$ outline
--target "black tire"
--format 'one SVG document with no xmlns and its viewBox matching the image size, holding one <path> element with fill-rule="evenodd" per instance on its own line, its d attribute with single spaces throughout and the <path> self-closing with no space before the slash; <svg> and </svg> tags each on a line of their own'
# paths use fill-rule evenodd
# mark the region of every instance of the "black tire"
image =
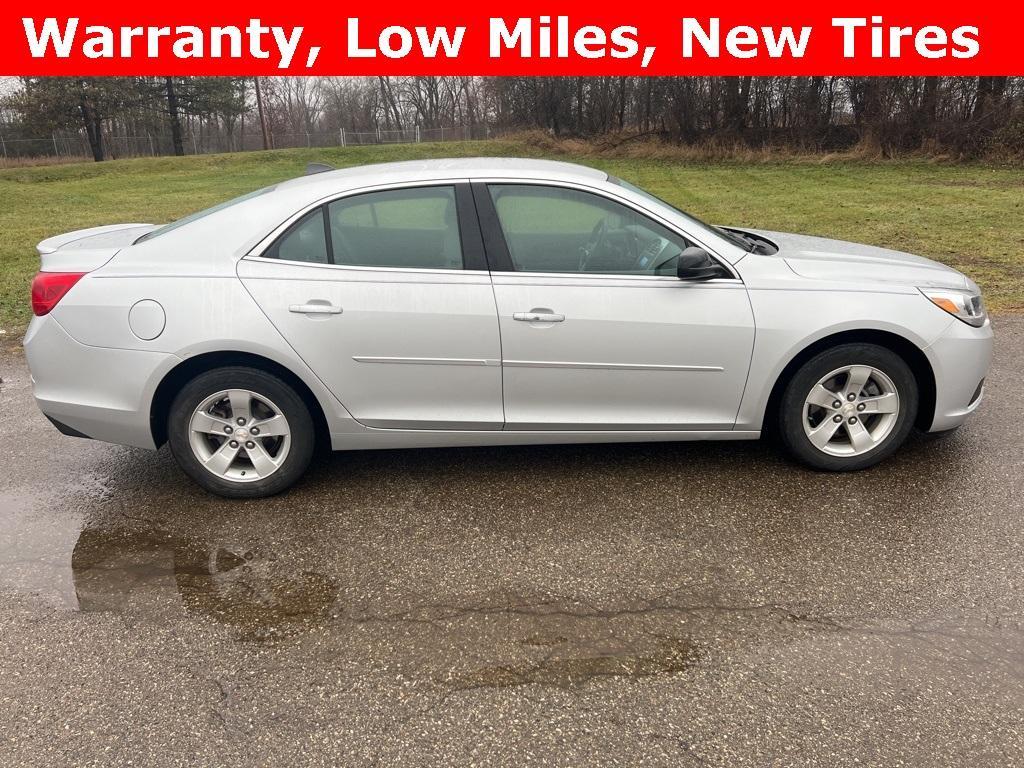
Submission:
<svg viewBox="0 0 1024 768">
<path fill-rule="evenodd" d="M 866 343 L 852 343 L 834 347 L 820 353 L 802 365 L 789 381 L 782 396 L 778 413 L 778 431 L 784 445 L 795 458 L 812 468 L 829 471 L 855 471 L 872 466 L 889 457 L 905 440 L 913 428 L 918 411 L 919 397 L 917 382 L 910 368 L 897 354 L 886 348 Z M 849 365 L 863 365 L 870 366 L 885 374 L 894 385 L 899 399 L 899 411 L 891 431 L 871 449 L 858 455 L 840 456 L 827 453 L 814 445 L 805 432 L 803 419 L 806 399 L 818 382 L 829 373 Z"/>
<path fill-rule="evenodd" d="M 252 498 L 269 496 L 281 492 L 295 483 L 305 472 L 313 455 L 316 441 L 315 426 L 306 404 L 293 388 L 277 377 L 263 370 L 246 367 L 225 367 L 203 372 L 186 384 L 171 403 L 166 426 L 170 450 L 180 468 L 199 485 L 212 493 L 229 498 Z M 271 400 L 287 420 L 291 440 L 288 452 L 280 466 L 265 478 L 249 481 L 236 481 L 216 475 L 204 466 L 193 450 L 190 441 L 190 421 L 197 407 L 206 399 L 219 392 L 230 389 L 245 389 Z"/>
</svg>

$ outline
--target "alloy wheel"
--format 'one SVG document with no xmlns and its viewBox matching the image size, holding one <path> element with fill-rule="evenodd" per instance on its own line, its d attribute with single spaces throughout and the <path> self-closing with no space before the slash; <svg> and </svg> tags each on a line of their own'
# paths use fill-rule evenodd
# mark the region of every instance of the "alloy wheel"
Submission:
<svg viewBox="0 0 1024 768">
<path fill-rule="evenodd" d="M 900 409 L 899 394 L 893 382 L 883 371 L 869 365 L 849 365 L 832 371 L 818 381 L 805 398 L 802 423 L 804 431 L 811 444 L 826 454 L 845 457 L 862 455 L 880 445 L 892 432 L 898 420 Z"/>
<path fill-rule="evenodd" d="M 251 482 L 264 479 L 275 473 L 281 467 L 288 455 L 292 443 L 290 426 L 281 409 L 267 397 L 246 389 L 229 389 L 210 395 L 196 407 L 189 421 L 189 443 L 196 458 L 205 469 L 220 478 L 236 482 Z"/>
</svg>

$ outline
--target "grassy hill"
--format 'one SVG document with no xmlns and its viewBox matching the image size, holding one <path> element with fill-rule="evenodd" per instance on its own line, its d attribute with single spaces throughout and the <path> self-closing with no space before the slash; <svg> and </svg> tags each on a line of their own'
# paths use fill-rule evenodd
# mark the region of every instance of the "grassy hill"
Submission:
<svg viewBox="0 0 1024 768">
<path fill-rule="evenodd" d="M 307 161 L 324 161 L 339 167 L 375 162 L 447 156 L 503 155 L 546 156 L 594 165 L 633 182 L 708 221 L 822 235 L 896 248 L 938 259 L 966 272 L 984 288 L 989 306 L 997 312 L 1024 312 L 1024 175 L 1018 170 L 913 160 L 871 162 L 846 159 L 799 158 L 709 161 L 664 156 L 613 156 L 582 150 L 574 156 L 555 149 L 542 150 L 524 140 L 271 151 L 178 158 L 149 158 L 81 164 L 0 169 L 0 329 L 7 330 L 6 341 L 21 333 L 29 319 L 28 286 L 39 262 L 33 246 L 47 236 L 83 227 L 130 221 L 162 223 L 250 190 L 301 174 Z"/>
</svg>

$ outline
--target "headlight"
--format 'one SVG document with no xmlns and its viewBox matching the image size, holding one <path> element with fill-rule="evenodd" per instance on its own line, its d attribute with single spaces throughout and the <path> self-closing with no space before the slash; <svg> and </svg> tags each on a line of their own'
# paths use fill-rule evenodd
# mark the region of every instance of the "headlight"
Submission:
<svg viewBox="0 0 1024 768">
<path fill-rule="evenodd" d="M 962 321 L 974 327 L 981 327 L 987 319 L 987 313 L 984 307 L 980 291 L 962 291 L 939 289 L 919 288 L 923 295 L 938 307 Z"/>
</svg>

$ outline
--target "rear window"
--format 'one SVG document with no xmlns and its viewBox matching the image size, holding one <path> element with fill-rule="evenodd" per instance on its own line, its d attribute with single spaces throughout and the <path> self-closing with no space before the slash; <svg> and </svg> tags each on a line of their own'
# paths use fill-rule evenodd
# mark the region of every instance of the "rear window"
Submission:
<svg viewBox="0 0 1024 768">
<path fill-rule="evenodd" d="M 167 233 L 212 214 L 226 209 L 243 202 L 273 191 L 277 186 L 268 186 L 254 191 L 191 214 L 149 232 L 136 239 L 133 244 L 137 244 L 154 238 Z"/>
</svg>

